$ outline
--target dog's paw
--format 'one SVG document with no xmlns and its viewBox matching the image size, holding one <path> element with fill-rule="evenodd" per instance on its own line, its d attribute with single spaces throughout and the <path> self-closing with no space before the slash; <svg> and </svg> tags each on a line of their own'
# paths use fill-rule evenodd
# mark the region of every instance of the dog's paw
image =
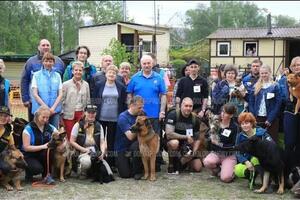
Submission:
<svg viewBox="0 0 300 200">
<path fill-rule="evenodd" d="M 261 193 L 265 192 L 266 189 L 265 188 L 261 188 L 253 191 L 256 193 Z"/>
<path fill-rule="evenodd" d="M 282 195 L 284 193 L 284 189 L 280 188 L 277 190 L 277 194 Z"/>
<path fill-rule="evenodd" d="M 154 176 L 153 176 L 148 179 L 151 181 L 156 181 L 156 177 Z"/>
<path fill-rule="evenodd" d="M 5 185 L 6 190 L 9 191 L 13 191 L 13 187 L 9 185 Z"/>
<path fill-rule="evenodd" d="M 143 175 L 145 176 L 141 177 L 141 180 L 147 180 L 149 177 L 149 175 Z"/>
<path fill-rule="evenodd" d="M 17 187 L 17 189 L 16 187 L 17 191 L 23 191 L 25 189 L 22 187 Z"/>
</svg>

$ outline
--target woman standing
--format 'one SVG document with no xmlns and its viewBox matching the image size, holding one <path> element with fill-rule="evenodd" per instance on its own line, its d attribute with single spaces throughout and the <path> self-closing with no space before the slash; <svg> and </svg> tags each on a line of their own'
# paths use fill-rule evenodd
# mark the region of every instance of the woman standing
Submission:
<svg viewBox="0 0 300 200">
<path fill-rule="evenodd" d="M 130 73 L 131 67 L 130 63 L 126 62 L 122 62 L 120 65 L 119 70 L 119 75 L 122 76 L 125 82 L 126 86 L 129 84 L 130 78 Z"/>
<path fill-rule="evenodd" d="M 73 71 L 72 67 L 73 62 L 79 61 L 83 63 L 84 67 L 82 75 L 82 79 L 89 83 L 90 83 L 90 81 L 93 76 L 97 71 L 95 66 L 89 63 L 88 62 L 87 60 L 90 56 L 90 51 L 88 47 L 86 46 L 79 46 L 76 50 L 75 55 L 76 53 L 76 61 L 71 62 L 66 68 L 66 69 L 63 76 L 63 82 L 64 82 L 71 79 L 73 75 Z"/>
<path fill-rule="evenodd" d="M 32 113 L 33 115 L 40 106 L 47 106 L 50 110 L 50 117 L 49 121 L 54 127 L 58 128 L 59 125 L 60 115 L 62 109 L 61 105 L 62 91 L 62 83 L 61 78 L 58 72 L 55 72 L 52 68 L 54 64 L 55 60 L 54 56 L 50 53 L 46 52 L 41 60 L 43 64 L 42 69 L 34 73 L 32 80 L 32 84 L 31 87 L 33 92 L 32 105 Z"/>
<path fill-rule="evenodd" d="M 236 157 L 234 153 L 229 151 L 229 149 L 235 146 L 236 137 L 239 131 L 239 128 L 236 122 L 232 118 L 236 112 L 236 107 L 231 104 L 225 104 L 222 109 L 221 114 L 220 130 L 216 134 L 220 137 L 219 141 L 212 139 L 211 142 L 211 146 L 212 152 L 208 154 L 206 158 L 203 161 L 205 167 L 210 169 L 213 175 L 218 175 L 220 171 L 220 180 L 227 183 L 232 181 L 234 177 L 234 167 L 236 164 Z"/>
<path fill-rule="evenodd" d="M 225 80 L 222 80 L 217 83 L 212 92 L 212 100 L 213 110 L 215 114 L 219 114 L 221 112 L 221 108 L 225 103 L 230 102 L 234 104 L 237 108 L 237 115 L 244 111 L 245 107 L 243 97 L 245 96 L 246 92 L 245 88 L 242 83 L 238 84 L 237 79 L 238 74 L 237 67 L 234 65 L 226 65 L 224 71 Z"/>
<path fill-rule="evenodd" d="M 256 118 L 258 124 L 263 128 L 267 128 L 268 132 L 276 143 L 278 142 L 278 137 L 279 121 L 278 119 L 281 102 L 280 88 L 278 84 L 273 81 L 272 72 L 270 66 L 264 64 L 260 69 L 260 75 L 258 80 L 255 86 L 254 97 L 250 97 L 254 99 L 253 103 L 249 103 L 249 112 L 253 113 Z"/>
<path fill-rule="evenodd" d="M 126 90 L 124 85 L 120 82 L 115 80 L 118 72 L 117 66 L 111 65 L 107 67 L 105 75 L 106 77 L 106 81 L 99 82 L 96 84 L 97 92 L 95 96 L 92 96 L 93 101 L 94 101 L 98 108 L 97 111 L 97 119 L 101 124 L 103 126 L 105 137 L 107 137 L 107 142 L 108 158 L 107 160 L 110 166 L 115 166 L 114 159 L 114 151 L 113 153 L 114 147 L 115 136 L 117 121 L 119 114 L 126 110 L 127 106 L 126 105 Z"/>
<path fill-rule="evenodd" d="M 49 118 L 51 112 L 47 106 L 41 106 L 35 111 L 33 121 L 28 124 L 24 129 L 22 136 L 23 145 L 22 149 L 24 153 L 24 158 L 28 165 L 27 169 L 25 171 L 25 179 L 28 181 L 32 181 L 33 175 L 37 175 L 42 173 L 42 177 L 46 177 L 47 173 L 47 167 L 48 165 L 51 173 L 51 160 L 47 161 L 47 156 L 48 142 L 51 140 L 51 136 L 54 132 L 58 132 L 56 128 L 49 123 Z M 50 177 L 52 176 L 47 176 L 46 180 L 45 180 L 47 184 L 51 184 L 55 181 Z"/>
<path fill-rule="evenodd" d="M 63 89 L 62 105 L 63 115 L 63 119 L 68 140 L 70 140 L 70 137 L 72 129 L 75 123 L 79 121 L 81 118 L 83 114 L 84 109 L 89 102 L 90 104 L 90 95 L 89 86 L 87 82 L 82 79 L 83 69 L 83 63 L 79 61 L 77 61 L 72 63 L 72 70 L 73 78 L 63 83 L 62 89 Z"/>
</svg>

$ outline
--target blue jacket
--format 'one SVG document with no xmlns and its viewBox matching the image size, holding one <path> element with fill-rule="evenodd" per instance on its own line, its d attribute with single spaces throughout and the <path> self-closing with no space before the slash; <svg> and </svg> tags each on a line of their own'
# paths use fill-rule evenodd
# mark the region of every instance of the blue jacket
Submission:
<svg viewBox="0 0 300 200">
<path fill-rule="evenodd" d="M 36 55 L 34 56 L 29 58 L 25 64 L 24 67 L 21 77 L 21 91 L 22 101 L 25 102 L 30 101 L 31 99 L 30 89 L 30 85 L 32 78 L 34 72 L 39 71 L 42 67 L 42 56 L 40 55 Z M 62 78 L 65 68 L 65 66 L 63 62 L 59 57 L 55 56 L 55 63 L 53 67 L 53 70 L 58 72 L 61 76 Z"/>
<path fill-rule="evenodd" d="M 0 77 L 3 81 L 4 78 L 4 84 L 3 86 L 5 87 L 0 89 L 2 90 L 3 88 L 4 92 L 4 105 L 8 107 L 9 105 L 9 98 L 10 86 L 10 82 L 7 78 L 6 80 L 5 78 L 0 76 Z"/>
<path fill-rule="evenodd" d="M 214 113 L 219 114 L 221 108 L 229 99 L 229 86 L 227 81 L 226 80 L 222 80 L 217 83 L 212 92 L 212 101 L 213 109 Z"/>
<path fill-rule="evenodd" d="M 56 100 L 58 96 L 59 92 L 59 85 L 61 82 L 61 78 L 59 74 L 53 70 L 49 73 L 49 71 L 43 68 L 42 69 L 34 73 L 34 76 L 37 82 L 37 86 L 38 94 L 43 101 L 49 108 L 52 107 Z M 34 114 L 36 110 L 40 107 L 40 105 L 33 96 L 32 101 L 32 114 Z M 60 113 L 62 109 L 61 105 L 61 101 L 56 108 L 54 113 Z"/>
<path fill-rule="evenodd" d="M 280 89 L 278 84 L 277 83 L 273 84 L 267 88 L 264 89 L 262 88 L 257 95 L 252 94 L 250 95 L 254 95 L 252 98 L 255 100 L 249 104 L 249 112 L 253 113 L 256 117 L 258 114 L 258 113 L 262 99 L 263 98 L 265 99 L 267 115 L 267 121 L 269 121 L 271 123 L 278 117 L 281 105 L 282 99 L 281 95 L 280 94 Z M 267 93 L 275 95 L 274 96 L 274 97 L 267 99 Z"/>
<path fill-rule="evenodd" d="M 250 72 L 248 75 L 244 77 L 242 81 L 247 91 L 246 96 L 245 94 L 245 99 L 249 104 L 253 103 L 254 99 L 253 100 L 254 86 L 255 85 L 258 79 L 259 78 L 254 77 Z"/>
<path fill-rule="evenodd" d="M 88 82 L 89 84 L 91 80 L 94 75 L 95 73 L 96 75 L 97 70 L 95 66 L 86 62 L 84 66 L 84 70 L 82 75 L 82 79 Z M 66 69 L 63 76 L 63 82 L 64 82 L 71 79 L 73 77 L 72 70 L 72 63 L 74 62 L 71 62 L 66 68 Z"/>
<path fill-rule="evenodd" d="M 264 129 L 260 127 L 256 127 L 256 131 L 255 134 L 256 136 L 261 138 L 262 140 L 266 140 L 273 141 L 271 137 L 267 132 L 266 129 Z M 237 160 L 239 163 L 243 163 L 250 160 L 252 156 L 250 154 L 246 153 L 237 152 L 236 154 Z M 237 135 L 236 140 L 236 146 L 244 141 L 248 140 L 248 138 L 249 138 L 247 134 L 243 132 L 241 132 Z"/>
<path fill-rule="evenodd" d="M 278 81 L 279 86 L 280 90 L 280 94 L 282 98 L 282 102 L 285 103 L 287 98 L 288 98 L 288 94 L 289 96 L 288 91 L 287 80 L 285 79 L 287 79 L 285 75 L 283 75 Z"/>
</svg>

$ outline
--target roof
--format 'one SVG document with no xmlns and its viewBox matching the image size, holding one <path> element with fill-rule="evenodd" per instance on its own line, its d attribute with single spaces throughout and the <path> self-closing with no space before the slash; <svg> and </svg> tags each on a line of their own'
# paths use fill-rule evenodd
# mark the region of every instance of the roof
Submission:
<svg viewBox="0 0 300 200">
<path fill-rule="evenodd" d="M 163 34 L 171 28 L 167 27 L 161 26 L 156 26 L 146 25 L 129 22 L 117 21 L 119 22 L 109 23 L 95 25 L 87 26 L 80 27 L 80 29 L 87 28 L 96 27 L 112 25 L 116 25 L 117 24 L 123 26 L 140 31 L 141 33 L 139 34 L 143 34 L 143 33 L 147 34 L 152 33 L 153 35 L 156 30 L 156 34 Z"/>
<path fill-rule="evenodd" d="M 0 59 L 3 59 L 5 61 L 20 62 L 26 61 L 32 56 L 34 55 L 32 54 L 15 54 L 11 55 L 0 55 Z"/>
<path fill-rule="evenodd" d="M 257 38 L 289 38 L 300 39 L 300 27 L 275 27 L 271 29 L 272 34 L 268 35 L 267 36 L 268 28 L 264 27 L 259 27 L 257 28 L 220 28 L 218 29 L 207 37 L 209 39 L 231 39 L 238 38 L 236 39 Z"/>
</svg>

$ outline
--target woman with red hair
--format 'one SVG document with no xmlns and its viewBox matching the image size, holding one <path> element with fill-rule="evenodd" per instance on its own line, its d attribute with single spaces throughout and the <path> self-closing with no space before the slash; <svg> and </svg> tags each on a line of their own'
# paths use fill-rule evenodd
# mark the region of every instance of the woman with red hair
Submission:
<svg viewBox="0 0 300 200">
<path fill-rule="evenodd" d="M 271 137 L 267 132 L 267 130 L 260 127 L 256 126 L 256 119 L 252 113 L 248 112 L 244 112 L 239 115 L 238 120 L 242 130 L 237 136 L 236 143 L 236 145 L 248 140 L 250 137 L 255 136 L 259 137 L 263 140 L 267 140 L 272 141 L 274 142 Z M 253 171 L 258 168 L 256 167 L 260 164 L 257 158 L 247 153 L 243 153 L 239 152 L 236 155 L 238 163 L 235 167 L 234 171 L 236 176 L 242 178 L 250 178 L 250 171 Z"/>
</svg>

